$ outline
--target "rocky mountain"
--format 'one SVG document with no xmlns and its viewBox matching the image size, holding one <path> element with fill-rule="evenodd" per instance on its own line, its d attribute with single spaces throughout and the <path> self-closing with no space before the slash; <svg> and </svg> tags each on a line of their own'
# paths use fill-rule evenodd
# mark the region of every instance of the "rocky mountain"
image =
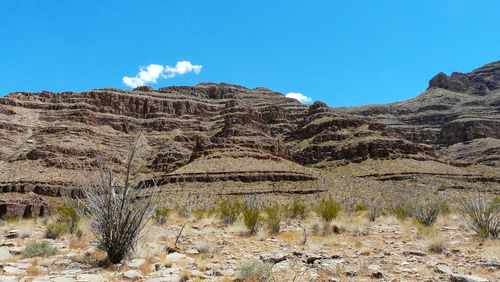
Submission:
<svg viewBox="0 0 500 282">
<path fill-rule="evenodd" d="M 492 166 L 500 167 L 500 60 L 484 66 L 466 74 L 455 72 L 448 76 L 441 72 L 429 81 L 429 87 L 425 92 L 410 100 L 382 105 L 370 105 L 357 107 L 335 108 L 335 112 L 355 118 L 360 118 L 384 124 L 392 128 L 406 140 L 416 143 L 423 143 L 431 145 L 441 157 L 446 157 L 476 163 L 482 163 Z"/>
<path fill-rule="evenodd" d="M 16 92 L 0 98 L 0 190 L 0 216 L 13 215 L 28 217 L 47 213 L 54 200 L 63 197 L 76 197 L 79 186 L 82 163 L 92 166 L 97 164 L 100 154 L 113 155 L 113 163 L 124 165 L 119 156 L 123 156 L 132 137 L 141 131 L 142 158 L 147 161 L 146 173 L 153 174 L 160 185 L 177 185 L 172 190 L 200 197 L 198 184 L 232 183 L 231 188 L 211 188 L 208 194 L 281 193 L 309 194 L 328 190 L 323 169 L 361 163 L 368 160 L 394 161 L 406 160 L 414 166 L 415 162 L 442 164 L 438 167 L 465 166 L 478 162 L 498 167 L 499 147 L 500 69 L 498 61 L 467 74 L 439 75 L 432 79 L 428 90 L 414 99 L 394 104 L 332 109 L 322 102 L 306 105 L 265 88 L 249 89 L 238 85 L 205 83 L 190 87 L 167 87 L 156 90 L 150 87 L 139 87 L 131 91 L 107 88 L 83 92 L 38 93 Z M 281 192 L 276 185 L 287 188 Z M 495 177 L 486 180 L 496 183 Z M 377 173 L 365 177 L 381 176 Z M 266 183 L 262 187 L 254 183 Z M 484 179 L 476 175 L 474 179 Z"/>
</svg>

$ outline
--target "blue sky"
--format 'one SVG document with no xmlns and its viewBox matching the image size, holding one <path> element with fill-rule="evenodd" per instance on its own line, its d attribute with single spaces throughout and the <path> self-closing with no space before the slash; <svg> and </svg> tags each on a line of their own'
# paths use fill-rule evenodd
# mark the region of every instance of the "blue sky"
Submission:
<svg viewBox="0 0 500 282">
<path fill-rule="evenodd" d="M 131 89 L 123 83 L 123 76 L 134 78 L 139 72 L 139 67 L 155 64 L 163 68 L 156 84 L 148 83 L 155 88 L 173 85 L 194 85 L 200 82 L 224 82 L 241 85 L 251 88 L 262 86 L 284 93 L 297 92 L 332 106 L 347 106 L 400 101 L 416 96 L 427 88 L 428 80 L 441 71 L 449 74 L 454 71 L 468 72 L 489 62 L 500 60 L 500 1 L 233 1 L 16 1 L 2 0 L 0 4 L 0 96 L 16 91 L 80 91 L 108 87 Z M 192 67 L 176 68 L 177 62 L 190 62 Z"/>
</svg>

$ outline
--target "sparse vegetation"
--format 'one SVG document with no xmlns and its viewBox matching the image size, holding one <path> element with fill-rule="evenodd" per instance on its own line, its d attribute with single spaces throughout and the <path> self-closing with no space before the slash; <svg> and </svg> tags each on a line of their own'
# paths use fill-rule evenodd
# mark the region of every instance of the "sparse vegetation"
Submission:
<svg viewBox="0 0 500 282">
<path fill-rule="evenodd" d="M 219 217 L 224 225 L 230 225 L 234 223 L 237 219 L 241 211 L 242 206 L 240 202 L 234 201 L 236 202 L 232 202 L 226 199 L 222 199 L 224 200 L 219 200 L 217 203 L 218 208 L 217 212 Z"/>
<path fill-rule="evenodd" d="M 495 238 L 500 235 L 500 201 L 489 198 L 486 194 L 482 194 L 479 192 L 475 192 L 469 197 L 463 194 L 457 197 L 459 205 L 459 210 L 461 213 L 466 224 L 475 231 L 479 238 L 489 238 L 487 237 Z"/>
<path fill-rule="evenodd" d="M 264 208 L 264 210 L 267 216 L 265 219 L 265 222 L 267 227 L 271 233 L 278 233 L 280 230 L 280 226 L 281 218 L 280 209 L 278 205 L 275 205 Z"/>
<path fill-rule="evenodd" d="M 257 232 L 260 219 L 260 208 L 256 205 L 252 203 L 248 202 L 246 202 L 243 207 L 243 212 L 242 210 L 244 223 L 249 232 L 249 233 L 253 234 Z"/>
<path fill-rule="evenodd" d="M 413 210 L 413 217 L 424 226 L 431 226 L 436 221 L 442 206 L 441 201 L 437 200 L 433 200 L 433 201 L 418 204 Z"/>
<path fill-rule="evenodd" d="M 288 213 L 288 216 L 293 219 L 295 218 L 299 218 L 303 219 L 307 217 L 307 209 L 305 205 L 297 198 L 296 197 L 293 201 L 291 206 L 287 209 Z"/>
<path fill-rule="evenodd" d="M 44 240 L 39 242 L 34 242 L 25 247 L 21 252 L 22 256 L 29 258 L 43 256 L 49 256 L 54 255 L 58 253 L 58 251 L 57 247 L 53 246 L 49 241 Z"/>
<path fill-rule="evenodd" d="M 46 238 L 51 239 L 56 239 L 62 236 L 63 235 L 70 233 L 70 227 L 67 223 L 61 222 L 53 222 L 49 224 L 48 224 L 46 228 L 45 235 Z"/>
<path fill-rule="evenodd" d="M 413 207 L 412 207 L 407 203 L 403 203 L 402 201 L 398 201 L 400 202 L 397 202 L 389 208 L 389 212 L 393 215 L 398 219 L 400 220 L 404 220 L 408 217 L 413 213 Z"/>
<path fill-rule="evenodd" d="M 318 213 L 323 219 L 327 221 L 331 221 L 332 219 L 336 218 L 340 210 L 340 204 L 336 202 L 330 197 L 327 199 L 322 199 L 319 204 L 317 208 Z"/>
<path fill-rule="evenodd" d="M 435 232 L 430 232 L 426 235 L 424 235 L 424 240 L 426 248 L 431 252 L 436 253 L 442 253 L 445 249 L 446 242 L 446 238 L 440 233 L 437 231 Z"/>
<path fill-rule="evenodd" d="M 170 209 L 168 207 L 164 206 L 162 207 L 161 207 L 156 210 L 155 219 L 156 222 L 161 225 L 165 224 L 167 220 L 170 213 Z"/>
<path fill-rule="evenodd" d="M 101 167 L 86 179 L 82 189 L 83 196 L 79 201 L 80 208 L 78 211 L 81 217 L 87 224 L 97 239 L 98 247 L 107 253 L 107 259 L 114 264 L 119 262 L 126 256 L 131 253 L 136 245 L 140 235 L 148 222 L 154 215 L 159 206 L 160 200 L 158 192 L 156 188 L 145 189 L 141 184 L 132 182 L 134 163 L 134 158 L 137 152 L 140 134 L 131 144 L 126 162 L 126 171 L 122 178 L 116 174 L 117 169 L 112 162 L 103 157 Z"/>
<path fill-rule="evenodd" d="M 242 263 L 239 268 L 240 274 L 240 278 L 248 280 L 253 280 L 261 281 L 266 279 L 270 277 L 272 272 L 272 263 L 265 263 L 259 260 L 249 260 Z"/>
</svg>

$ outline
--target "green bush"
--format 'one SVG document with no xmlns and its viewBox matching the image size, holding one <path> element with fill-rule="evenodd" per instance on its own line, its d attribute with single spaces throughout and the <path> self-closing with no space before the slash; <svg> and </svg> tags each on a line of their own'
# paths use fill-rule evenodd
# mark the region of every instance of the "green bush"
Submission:
<svg viewBox="0 0 500 282">
<path fill-rule="evenodd" d="M 269 229 L 271 233 L 278 233 L 280 229 L 281 215 L 279 206 L 275 205 L 274 206 L 270 206 L 265 208 L 264 210 L 267 215 L 266 219 L 265 220 L 267 228 Z"/>
<path fill-rule="evenodd" d="M 305 219 L 307 216 L 307 211 L 306 207 L 300 200 L 296 198 L 293 202 L 291 206 L 288 210 L 288 214 L 290 218 L 298 218 Z"/>
<path fill-rule="evenodd" d="M 30 244 L 24 248 L 21 252 L 21 253 L 24 257 L 29 258 L 41 256 L 47 256 L 54 255 L 58 253 L 58 249 L 49 242 L 47 241 L 42 241 L 40 242 L 35 242 Z"/>
<path fill-rule="evenodd" d="M 219 217 L 224 225 L 229 225 L 234 223 L 237 219 L 241 211 L 242 206 L 240 202 L 232 202 L 226 199 L 224 200 L 219 200 L 217 204 L 218 208 L 217 212 Z"/>
<path fill-rule="evenodd" d="M 66 203 L 63 204 L 63 205 L 58 208 L 56 212 L 57 216 L 57 222 L 62 223 L 68 226 L 69 228 L 69 233 L 74 233 L 77 229 L 80 218 L 76 211 L 74 205 Z"/>
<path fill-rule="evenodd" d="M 367 209 L 367 205 L 365 204 L 358 204 L 353 208 L 353 212 L 366 211 Z"/>
<path fill-rule="evenodd" d="M 408 217 L 412 215 L 413 211 L 413 208 L 408 204 L 400 202 L 398 202 L 389 209 L 389 212 L 393 215 L 400 220 L 404 220 Z"/>
<path fill-rule="evenodd" d="M 259 260 L 249 260 L 242 263 L 239 268 L 240 272 L 240 278 L 247 280 L 251 280 L 262 281 L 270 277 L 272 273 L 272 263 L 265 263 Z"/>
<path fill-rule="evenodd" d="M 443 191 L 447 190 L 447 186 L 443 184 L 441 184 L 436 190 L 440 192 Z"/>
<path fill-rule="evenodd" d="M 252 205 L 248 203 L 245 203 L 245 204 L 242 211 L 244 219 L 244 223 L 248 230 L 251 234 L 256 233 L 258 228 L 258 224 L 260 220 L 260 210 L 258 206 Z"/>
<path fill-rule="evenodd" d="M 67 223 L 63 222 L 53 222 L 49 224 L 48 224 L 46 229 L 45 236 L 46 238 L 51 239 L 55 239 L 61 237 L 62 235 L 69 234 L 70 232 L 70 227 Z"/>
<path fill-rule="evenodd" d="M 336 202 L 331 198 L 327 198 L 329 199 L 325 199 L 321 200 L 317 208 L 317 211 L 320 216 L 327 221 L 331 221 L 332 219 L 336 218 L 340 210 L 340 204 Z"/>
<path fill-rule="evenodd" d="M 157 223 L 161 225 L 165 223 L 167 220 L 170 213 L 170 209 L 168 207 L 164 206 L 159 208 L 158 208 L 155 213 L 155 218 L 154 218 Z"/>
</svg>

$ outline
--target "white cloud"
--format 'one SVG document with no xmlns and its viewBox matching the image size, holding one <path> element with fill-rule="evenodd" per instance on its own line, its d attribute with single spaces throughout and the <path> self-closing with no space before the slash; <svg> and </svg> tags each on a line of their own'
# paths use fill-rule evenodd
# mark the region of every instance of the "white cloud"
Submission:
<svg viewBox="0 0 500 282">
<path fill-rule="evenodd" d="M 285 95 L 288 98 L 292 98 L 297 100 L 302 103 L 308 103 L 312 102 L 312 98 L 306 96 L 300 93 L 289 93 Z"/>
<path fill-rule="evenodd" d="M 122 80 L 124 84 L 132 88 L 145 85 L 149 83 L 157 83 L 158 78 L 170 78 L 190 72 L 194 72 L 196 74 L 200 74 L 202 67 L 201 65 L 193 65 L 188 61 L 178 61 L 175 67 L 152 64 L 146 67 L 140 67 L 139 74 L 134 77 L 130 77 L 124 76 Z"/>
</svg>

